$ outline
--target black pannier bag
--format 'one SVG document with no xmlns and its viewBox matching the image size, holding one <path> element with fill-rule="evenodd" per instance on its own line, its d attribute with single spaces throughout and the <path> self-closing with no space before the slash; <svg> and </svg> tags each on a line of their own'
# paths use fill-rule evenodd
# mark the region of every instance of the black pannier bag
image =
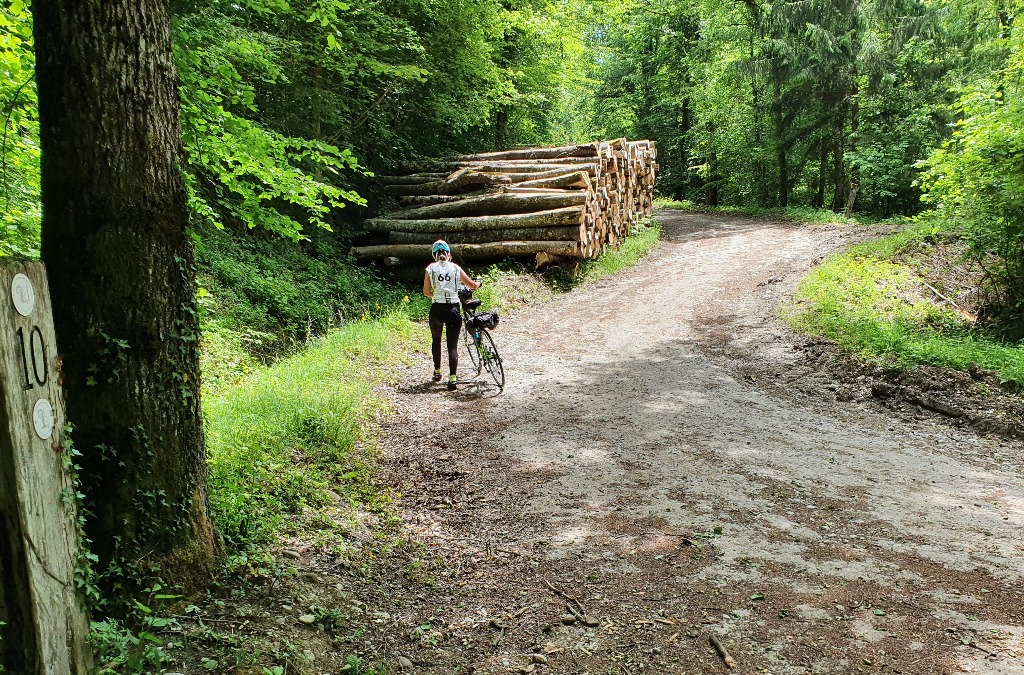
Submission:
<svg viewBox="0 0 1024 675">
<path fill-rule="evenodd" d="M 497 312 L 491 311 L 485 311 L 477 314 L 472 317 L 471 322 L 473 327 L 480 328 L 492 329 L 496 328 L 499 322 L 499 316 Z"/>
</svg>

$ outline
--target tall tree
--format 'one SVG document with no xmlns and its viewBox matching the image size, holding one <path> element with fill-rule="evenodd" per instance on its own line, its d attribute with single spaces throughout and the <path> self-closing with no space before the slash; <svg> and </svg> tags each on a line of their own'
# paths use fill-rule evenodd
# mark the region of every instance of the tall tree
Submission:
<svg viewBox="0 0 1024 675">
<path fill-rule="evenodd" d="M 208 559 L 216 546 L 208 511 L 204 439 L 199 409 L 198 330 L 191 242 L 187 235 L 188 207 L 183 174 L 178 91 L 167 4 L 162 0 L 37 0 L 33 6 L 41 141 L 42 257 L 48 266 L 58 344 L 63 353 L 68 417 L 75 427 L 73 438 L 82 455 L 82 474 L 90 515 L 86 527 L 102 565 L 111 569 L 153 560 L 188 565 Z"/>
</svg>

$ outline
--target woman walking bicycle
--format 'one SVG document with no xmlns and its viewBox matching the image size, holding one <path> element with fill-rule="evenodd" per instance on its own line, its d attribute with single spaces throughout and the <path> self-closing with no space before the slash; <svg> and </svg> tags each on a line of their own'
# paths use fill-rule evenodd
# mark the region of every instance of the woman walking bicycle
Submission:
<svg viewBox="0 0 1024 675">
<path fill-rule="evenodd" d="M 442 332 L 445 332 L 450 373 L 447 388 L 451 390 L 457 390 L 458 345 L 462 324 L 459 293 L 460 285 L 475 291 L 481 285 L 471 279 L 460 266 L 452 262 L 451 249 L 445 241 L 439 240 L 432 245 L 431 252 L 434 262 L 426 268 L 422 293 L 433 300 L 429 314 L 429 324 L 432 341 L 431 347 L 434 369 L 432 379 L 439 382 L 442 378 L 441 371 L 441 346 Z"/>
</svg>

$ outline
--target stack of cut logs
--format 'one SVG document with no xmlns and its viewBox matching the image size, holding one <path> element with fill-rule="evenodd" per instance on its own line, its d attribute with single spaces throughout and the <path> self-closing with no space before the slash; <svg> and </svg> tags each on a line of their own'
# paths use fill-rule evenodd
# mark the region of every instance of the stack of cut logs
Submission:
<svg viewBox="0 0 1024 675">
<path fill-rule="evenodd" d="M 361 260 L 381 260 L 389 267 L 429 259 L 430 244 L 441 238 L 451 243 L 455 259 L 535 255 L 539 267 L 564 257 L 594 258 L 608 245 L 615 246 L 628 235 L 635 222 L 651 213 L 656 167 L 655 142 L 619 140 L 561 147 L 530 148 L 462 156 L 423 167 L 430 171 L 380 178 L 405 208 L 364 223 L 366 231 L 387 233 L 388 244 L 352 248 L 352 255 Z"/>
</svg>

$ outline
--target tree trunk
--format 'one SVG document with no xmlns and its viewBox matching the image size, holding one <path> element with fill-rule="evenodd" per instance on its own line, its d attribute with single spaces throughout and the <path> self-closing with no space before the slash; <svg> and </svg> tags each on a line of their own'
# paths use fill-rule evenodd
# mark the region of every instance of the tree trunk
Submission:
<svg viewBox="0 0 1024 675">
<path fill-rule="evenodd" d="M 828 169 L 828 146 L 824 139 L 821 139 L 819 147 L 819 162 L 817 186 L 817 191 L 812 205 L 816 208 L 822 208 L 824 204 L 825 189 L 826 183 L 826 176 Z"/>
<path fill-rule="evenodd" d="M 680 168 L 678 172 L 679 181 L 674 188 L 673 196 L 676 200 L 681 201 L 687 198 L 689 194 L 688 185 L 690 156 L 688 142 L 688 138 L 691 126 L 691 117 L 689 99 L 684 99 L 681 110 L 679 146 L 680 160 Z"/>
<path fill-rule="evenodd" d="M 400 211 L 388 215 L 388 219 L 421 219 L 513 214 L 530 212 L 546 209 L 552 209 L 585 204 L 587 197 L 585 192 L 542 193 L 541 194 L 509 192 L 507 193 L 490 194 Z"/>
<path fill-rule="evenodd" d="M 596 153 L 589 156 L 546 157 L 509 159 L 489 159 L 485 156 L 481 159 L 458 159 L 436 160 L 417 162 L 405 168 L 410 173 L 452 171 L 465 167 L 470 167 L 480 171 L 530 171 L 560 168 L 570 170 L 575 166 L 593 164 L 597 159 Z"/>
<path fill-rule="evenodd" d="M 189 216 L 183 179 L 177 77 L 172 51 L 168 7 L 162 0 L 37 0 L 33 3 L 42 158 L 42 258 L 48 267 L 57 340 L 64 357 L 66 405 L 76 447 L 82 452 L 82 482 L 91 516 L 85 526 L 102 565 L 166 562 L 173 568 L 206 564 L 216 549 L 207 496 L 207 469 L 199 398 L 198 329 L 192 246 L 186 231 Z"/>
<path fill-rule="evenodd" d="M 717 174 L 717 153 L 712 151 L 709 156 L 709 175 L 708 204 L 712 207 L 718 207 L 720 204 L 720 200 L 718 184 L 719 184 L 719 177 Z"/>
<path fill-rule="evenodd" d="M 583 218 L 583 208 L 576 206 L 531 213 L 524 213 L 508 215 L 462 217 L 427 219 L 408 219 L 378 218 L 365 221 L 364 228 L 369 231 L 436 233 L 441 231 L 446 233 L 484 230 L 575 225 L 581 225 Z"/>
<path fill-rule="evenodd" d="M 452 253 L 455 258 L 472 258 L 532 255 L 541 252 L 562 256 L 579 256 L 579 246 L 577 242 L 567 241 L 495 241 L 481 244 L 460 244 L 452 245 Z M 428 262 L 430 258 L 430 244 L 394 244 L 351 248 L 351 255 L 360 260 L 372 260 L 393 257 L 404 259 L 420 259 Z"/>
<path fill-rule="evenodd" d="M 421 173 L 405 176 L 378 176 L 377 179 L 382 185 L 416 185 L 426 183 L 434 182 L 445 179 L 450 173 L 436 172 L 434 173 Z"/>
<path fill-rule="evenodd" d="M 472 161 L 476 160 L 487 161 L 555 159 L 574 157 L 598 157 L 598 144 L 591 143 L 556 147 L 530 148 L 518 150 L 511 150 L 459 156 L 457 159 L 461 161 Z"/>
<path fill-rule="evenodd" d="M 588 174 L 585 172 L 578 171 L 576 172 L 547 178 L 525 181 L 518 184 L 519 187 L 542 188 L 581 188 L 586 189 L 590 187 L 591 183 Z"/>
<path fill-rule="evenodd" d="M 857 75 L 856 70 L 852 77 L 851 95 L 852 99 L 850 115 L 851 122 L 850 133 L 850 152 L 852 157 L 857 149 L 857 136 L 859 128 L 859 109 Z M 857 164 L 854 160 L 850 173 L 850 189 L 848 193 L 843 213 L 848 217 L 852 216 L 860 181 L 860 172 Z"/>
<path fill-rule="evenodd" d="M 780 144 L 777 153 L 778 177 L 778 191 L 779 207 L 784 208 L 788 207 L 789 187 L 789 175 L 788 154 L 785 146 Z"/>
<path fill-rule="evenodd" d="M 482 173 L 463 168 L 454 172 L 445 179 L 411 184 L 391 184 L 386 187 L 392 194 L 398 196 L 421 196 L 437 194 L 447 195 L 499 185 L 506 185 L 512 182 L 506 175 Z"/>
<path fill-rule="evenodd" d="M 444 239 L 450 244 L 483 243 L 497 241 L 541 241 L 545 240 L 562 241 L 577 241 L 581 239 L 582 230 L 581 226 L 564 226 L 562 227 L 539 227 L 444 233 L 439 232 L 419 233 L 392 231 L 389 236 L 389 244 L 430 244 L 439 239 Z"/>
<path fill-rule="evenodd" d="M 501 107 L 497 113 L 495 123 L 495 147 L 507 147 L 508 145 L 510 116 L 507 107 Z"/>
</svg>

